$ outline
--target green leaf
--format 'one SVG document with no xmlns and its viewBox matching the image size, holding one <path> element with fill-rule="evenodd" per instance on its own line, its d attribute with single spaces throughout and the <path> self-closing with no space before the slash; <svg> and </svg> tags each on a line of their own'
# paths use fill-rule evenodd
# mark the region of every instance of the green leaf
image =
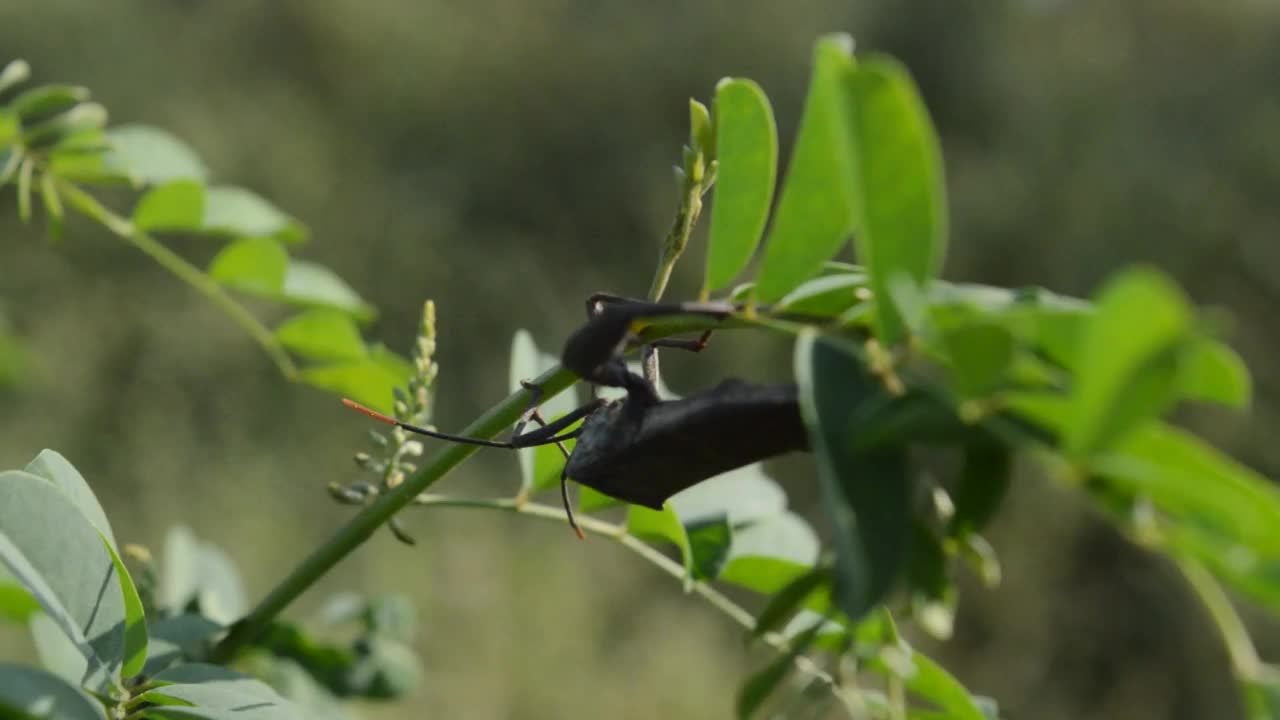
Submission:
<svg viewBox="0 0 1280 720">
<path fill-rule="evenodd" d="M 157 599 L 159 606 L 171 612 L 179 612 L 198 595 L 199 582 L 198 567 L 199 541 L 187 526 L 181 525 L 173 525 L 167 531 L 164 545 Z"/>
<path fill-rule="evenodd" d="M 13 145 L 20 137 L 21 133 L 21 125 L 17 116 L 10 112 L 0 108 L 0 149 L 6 149 Z"/>
<path fill-rule="evenodd" d="M 718 169 L 713 202 L 703 294 L 727 286 L 745 267 L 758 245 L 767 221 L 773 195 L 777 168 L 778 140 L 772 110 L 766 95 L 755 82 L 745 79 L 725 79 L 718 84 L 715 101 L 715 140 Z"/>
<path fill-rule="evenodd" d="M 980 320 L 947 330 L 942 333 L 942 343 L 953 381 L 958 392 L 964 397 L 980 397 L 997 389 L 1004 379 L 1015 357 L 1015 340 L 1011 332 L 996 321 Z"/>
<path fill-rule="evenodd" d="M 746 525 L 736 527 L 728 561 L 717 579 L 765 594 L 774 594 L 793 580 L 806 572 L 817 562 L 820 550 L 817 536 L 806 521 L 794 513 L 787 511 L 761 519 Z"/>
<path fill-rule="evenodd" d="M 566 461 L 562 452 L 554 444 L 517 449 L 521 472 L 521 491 L 531 494 L 557 485 Z M 539 351 L 531 335 L 527 330 L 521 329 L 513 335 L 509 369 L 509 392 L 521 391 L 521 381 L 531 381 L 558 363 L 557 358 Z M 570 389 L 544 401 L 539 410 L 546 421 L 552 422 L 577 408 L 577 396 L 575 388 Z M 564 443 L 566 449 L 571 453 L 576 442 L 569 440 Z M 536 423 L 525 427 L 526 432 L 536 427 Z"/>
<path fill-rule="evenodd" d="M 694 99 L 690 99 L 689 107 L 690 113 L 690 136 L 695 150 L 700 151 L 709 159 L 714 157 L 716 149 L 716 131 L 713 125 L 711 116 L 706 106 Z"/>
<path fill-rule="evenodd" d="M 0 93 L 3 93 L 16 86 L 26 81 L 30 78 L 31 70 L 28 62 L 21 59 L 15 59 L 6 64 L 0 74 Z"/>
<path fill-rule="evenodd" d="M 265 683 L 214 665 L 192 663 L 175 666 L 160 673 L 154 678 L 154 682 L 164 684 L 148 691 L 141 696 L 150 702 L 168 706 L 147 711 L 149 716 L 208 718 L 212 720 L 232 720 L 239 718 L 262 720 L 281 718 L 295 719 L 303 716 L 297 707 L 283 698 Z"/>
<path fill-rule="evenodd" d="M 61 238 L 65 212 L 52 175 L 45 173 L 41 175 L 40 184 L 41 196 L 47 217 L 47 231 L 51 239 L 57 240 Z"/>
<path fill-rule="evenodd" d="M 84 681 L 92 689 L 100 689 L 117 680 L 126 650 L 125 626 L 127 617 L 119 578 L 103 538 L 78 507 L 47 479 L 21 471 L 0 472 L 0 532 L 5 539 L 0 548 L 0 560 L 80 648 L 89 661 L 91 676 Z"/>
<path fill-rule="evenodd" d="M 1178 368 L 1177 383 L 1180 397 L 1211 402 L 1238 409 L 1247 409 L 1252 393 L 1252 383 L 1249 372 L 1242 358 L 1231 348 L 1223 343 L 1207 339 L 1199 339 L 1191 345 Z"/>
<path fill-rule="evenodd" d="M 50 84 L 29 89 L 19 94 L 9 105 L 9 109 L 20 117 L 24 124 L 30 124 L 69 110 L 89 98 L 91 92 L 85 87 L 62 84 Z"/>
<path fill-rule="evenodd" d="M 113 549 L 117 548 L 112 530 L 102 507 L 86 480 L 64 456 L 54 450 L 44 449 L 25 467 L 25 471 L 48 480 L 62 492 L 80 511 L 84 516 L 106 539 Z"/>
<path fill-rule="evenodd" d="M 88 670 L 88 660 L 75 641 L 69 638 L 57 621 L 53 620 L 47 613 L 37 611 L 30 618 L 28 624 L 32 639 L 40 665 L 67 682 L 79 685 Z"/>
<path fill-rule="evenodd" d="M 587 513 L 606 508 L 617 506 L 624 503 L 610 496 L 606 495 L 586 486 L 579 486 L 578 493 L 578 512 Z"/>
<path fill-rule="evenodd" d="M 804 110 L 780 198 L 756 281 L 756 296 L 763 303 L 773 303 L 819 272 L 824 261 L 832 257 L 847 240 L 855 225 L 855 178 L 851 148 L 849 143 L 844 83 L 853 70 L 852 39 L 845 34 L 824 36 L 818 41 L 814 54 L 814 66 Z"/>
<path fill-rule="evenodd" d="M 906 69 L 899 62 L 883 57 L 876 57 L 861 64 L 853 73 L 847 75 L 850 145 L 855 148 L 858 221 L 857 249 L 861 262 L 867 267 L 875 297 L 880 340 L 890 345 L 900 339 L 904 331 L 901 311 L 890 300 L 891 278 L 902 273 L 920 287 L 927 286 L 941 266 L 945 251 L 947 231 L 947 211 L 943 169 L 938 139 L 921 98 Z"/>
<path fill-rule="evenodd" d="M 793 639 L 790 650 L 776 658 L 767 666 L 750 677 L 739 692 L 736 705 L 737 717 L 744 720 L 753 716 L 793 669 L 796 658 L 805 652 L 823 629 L 823 622 L 816 622 L 813 626 Z"/>
<path fill-rule="evenodd" d="M 103 159 L 105 171 L 126 177 L 136 185 L 158 184 L 184 179 L 203 181 L 207 180 L 207 170 L 197 154 L 185 143 L 166 131 L 153 127 L 141 125 L 121 125 L 110 129 L 105 133 L 110 147 Z"/>
<path fill-rule="evenodd" d="M 298 220 L 288 215 L 266 200 L 249 190 L 231 186 L 214 186 L 206 188 L 203 223 L 203 231 L 233 237 L 269 237 L 286 244 L 303 242 L 307 237 L 307 229 Z"/>
<path fill-rule="evenodd" d="M 18 204 L 18 217 L 24 223 L 29 222 L 32 216 L 31 203 L 31 197 L 34 167 L 34 161 L 29 157 L 25 157 L 19 167 L 17 184 Z"/>
<path fill-rule="evenodd" d="M 197 569 L 199 580 L 198 593 L 197 597 L 201 614 L 213 621 L 228 625 L 239 619 L 247 609 L 247 601 L 242 581 L 233 561 L 223 550 L 209 542 L 200 542 L 197 558 Z"/>
<path fill-rule="evenodd" d="M 202 656 L 211 648 L 214 638 L 224 630 L 224 626 L 195 613 L 187 613 L 148 623 L 149 640 L 143 674 L 153 676 L 179 662 Z"/>
<path fill-rule="evenodd" d="M 328 307 L 345 312 L 363 321 L 371 320 L 375 314 L 374 308 L 363 300 L 349 285 L 331 270 L 319 264 L 294 258 L 289 260 L 283 281 L 282 298 L 289 302 L 305 306 Z"/>
<path fill-rule="evenodd" d="M 300 373 L 300 379 L 311 386 L 330 391 L 335 394 L 350 398 L 381 412 L 388 413 L 393 411 L 393 389 L 406 385 L 410 372 L 398 372 L 376 358 L 371 357 L 365 360 L 304 368 Z"/>
<path fill-rule="evenodd" d="M 109 115 L 105 107 L 97 103 L 87 102 L 76 106 L 66 112 L 32 124 L 28 123 L 25 128 L 22 141 L 27 148 L 42 150 L 51 146 L 59 145 L 85 133 L 104 129 Z"/>
<path fill-rule="evenodd" d="M 670 499 L 670 503 L 677 516 L 686 526 L 701 520 L 726 516 L 729 523 L 735 527 L 784 512 L 786 505 L 786 495 L 780 486 L 765 474 L 760 462 L 749 465 L 717 475 L 678 493 Z"/>
<path fill-rule="evenodd" d="M 1094 316 L 1090 319 L 1081 343 L 1069 425 L 1066 429 L 1065 447 L 1074 456 L 1085 456 L 1116 442 L 1125 432 L 1166 409 L 1175 396 L 1179 357 L 1191 330 L 1191 312 L 1179 289 L 1163 275 L 1151 270 L 1139 269 L 1126 272 L 1108 282 L 1100 294 Z"/>
<path fill-rule="evenodd" d="M 857 295 L 858 291 L 867 286 L 868 278 L 863 272 L 824 275 L 805 282 L 790 292 L 777 303 L 777 310 L 789 313 L 827 317 L 835 317 L 861 302 Z"/>
<path fill-rule="evenodd" d="M 915 672 L 906 678 L 906 689 L 931 702 L 943 711 L 943 715 L 949 720 L 987 720 L 987 714 L 966 688 L 940 665 L 918 652 L 912 652 L 911 662 L 915 667 Z"/>
<path fill-rule="evenodd" d="M 210 265 L 209 274 L 216 281 L 231 288 L 260 295 L 279 296 L 283 290 L 287 269 L 290 264 L 286 251 L 280 243 L 270 238 L 245 238 L 227 245 L 215 256 Z"/>
<path fill-rule="evenodd" d="M 903 568 L 907 556 L 911 527 L 910 501 L 912 494 L 905 447 L 893 446 L 864 450 L 857 447 L 862 424 L 858 413 L 883 392 L 877 381 L 853 354 L 833 340 L 819 337 L 815 330 L 807 328 L 800 334 L 796 348 L 796 375 L 800 390 L 800 406 L 818 466 L 819 482 L 833 530 L 836 553 L 836 598 L 842 610 L 855 622 L 885 598 Z"/>
<path fill-rule="evenodd" d="M 0 715 L 7 717 L 32 718 L 47 718 L 51 720 L 107 720 L 103 706 L 82 689 L 70 684 L 50 673 L 35 668 L 0 662 Z"/>
<path fill-rule="evenodd" d="M 785 620 L 800 609 L 809 597 L 833 581 L 832 568 L 825 566 L 818 566 L 801 575 L 789 583 L 771 597 L 769 601 L 757 617 L 755 625 L 750 634 L 754 639 L 780 628 Z"/>
<path fill-rule="evenodd" d="M 629 533 L 647 541 L 668 541 L 679 549 L 687 574 L 687 579 L 692 579 L 692 557 L 687 532 L 672 508 L 671 503 L 666 503 L 661 511 L 635 505 L 628 506 L 626 526 Z"/>
<path fill-rule="evenodd" d="M 9 573 L 4 564 L 0 562 L 0 618 L 6 619 L 17 622 L 26 622 L 36 612 L 40 610 L 40 605 L 24 587 Z"/>
<path fill-rule="evenodd" d="M 111 557 L 120 584 L 125 613 L 124 644 L 124 660 L 121 673 L 124 678 L 130 678 L 140 673 L 147 659 L 148 635 L 145 614 L 141 599 L 126 566 L 109 540 L 100 533 L 100 537 Z"/>
<path fill-rule="evenodd" d="M 964 462 L 957 488 L 953 494 L 954 512 L 949 525 L 949 534 L 955 537 L 961 537 L 970 533 L 979 532 L 988 524 L 1002 505 L 1011 481 L 1011 454 L 1007 447 L 993 443 L 971 443 L 964 448 Z"/>
<path fill-rule="evenodd" d="M 334 310 L 321 308 L 305 311 L 288 319 L 275 330 L 274 335 L 284 347 L 305 358 L 322 361 L 345 360 L 358 360 L 368 357 L 369 352 L 354 321 L 347 314 Z"/>
<path fill-rule="evenodd" d="M 689 569 L 693 580 L 710 580 L 716 578 L 728 560 L 733 538 L 733 529 L 724 513 L 714 517 L 703 517 L 691 523 L 686 523 L 685 528 L 689 549 Z"/>
<path fill-rule="evenodd" d="M 175 180 L 157 186 L 145 193 L 136 205 L 131 219 L 138 229 L 146 231 L 195 231 L 201 228 L 204 215 L 204 184 L 197 180 Z"/>
</svg>

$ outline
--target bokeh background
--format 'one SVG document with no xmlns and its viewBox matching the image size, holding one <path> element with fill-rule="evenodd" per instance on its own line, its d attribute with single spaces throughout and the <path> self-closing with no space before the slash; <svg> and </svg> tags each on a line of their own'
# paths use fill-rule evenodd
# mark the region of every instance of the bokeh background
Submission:
<svg viewBox="0 0 1280 720">
<path fill-rule="evenodd" d="M 912 69 L 943 138 L 954 223 L 947 278 L 1089 294 L 1114 268 L 1141 261 L 1172 272 L 1199 303 L 1227 308 L 1235 319 L 1232 339 L 1256 374 L 1256 402 L 1248 418 L 1200 411 L 1185 419 L 1257 469 L 1280 478 L 1280 389 L 1273 310 L 1280 298 L 1280 4 L 1264 0 L 942 0 L 623 2 L 421 1 L 6 0 L 0 3 L 0 59 L 28 58 L 38 80 L 87 84 L 117 121 L 161 125 L 195 146 L 219 180 L 251 187 L 309 224 L 315 236 L 302 255 L 334 267 L 383 312 L 372 334 L 405 351 L 424 298 L 434 298 L 440 314 L 438 424 L 458 428 L 505 393 L 511 333 L 525 327 L 552 350 L 582 316 L 582 298 L 599 289 L 642 295 L 675 203 L 670 171 L 687 131 L 686 98 L 708 98 L 722 75 L 752 76 L 770 93 L 785 144 L 796 126 L 814 38 L 827 31 L 851 31 L 861 49 L 895 53 Z M 0 391 L 0 467 L 20 467 L 44 446 L 61 450 L 89 477 L 122 539 L 158 548 L 169 525 L 181 521 L 237 558 L 254 599 L 353 512 L 328 500 L 324 484 L 355 477 L 350 455 L 363 447 L 366 424 L 320 392 L 282 382 L 264 355 L 211 305 L 115 238 L 80 222 L 56 245 L 16 221 L 12 189 L 0 191 L 0 304 L 31 359 L 17 386 Z M 656 571 L 606 541 L 577 543 L 564 528 L 498 514 L 436 509 L 404 517 L 420 543 L 411 549 L 380 533 L 290 610 L 302 618 L 332 591 L 407 592 L 418 606 L 425 684 L 408 702 L 361 708 L 367 718 L 725 717 L 738 682 L 763 657 L 743 650 L 738 629 Z M 1005 561 L 1005 584 L 994 592 L 965 580 L 955 639 L 924 644 L 976 692 L 996 696 L 1008 718 L 1226 718 L 1240 716 L 1224 654 L 1200 610 L 1167 564 L 1127 545 L 1074 497 L 1026 467 L 991 538 Z M 667 359 L 670 385 L 682 394 L 729 372 L 757 379 L 786 372 L 789 348 L 723 336 L 696 360 Z M 459 494 L 510 491 L 519 480 L 515 457 L 485 452 L 439 485 Z M 814 516 L 813 468 L 801 457 L 774 466 L 798 510 Z M 670 292 L 685 297 L 697 290 L 700 249 L 693 248 Z M 0 627 L 0 656 L 25 658 L 31 650 L 19 629 Z M 1254 615 L 1263 654 L 1280 656 L 1278 626 Z M 176 249 L 203 264 L 216 248 L 193 238 Z"/>
</svg>

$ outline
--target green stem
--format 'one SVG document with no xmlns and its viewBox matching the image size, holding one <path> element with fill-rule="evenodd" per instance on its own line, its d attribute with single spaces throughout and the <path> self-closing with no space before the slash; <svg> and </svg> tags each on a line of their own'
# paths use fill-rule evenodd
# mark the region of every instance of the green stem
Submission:
<svg viewBox="0 0 1280 720">
<path fill-rule="evenodd" d="M 414 503 L 423 506 L 497 510 L 519 514 L 567 525 L 568 518 L 564 510 L 558 507 L 523 501 L 513 498 L 481 499 L 425 494 L 415 498 Z M 616 541 L 678 581 L 684 582 L 686 571 L 682 564 L 665 555 L 649 544 L 629 533 L 624 525 L 611 523 L 588 516 L 579 516 L 576 522 L 584 532 Z M 745 629 L 752 630 L 755 626 L 755 618 L 751 613 L 706 582 L 695 581 L 690 590 Z M 838 694 L 844 693 L 832 676 L 807 657 L 799 655 L 795 662 L 797 669 L 827 685 Z M 764 641 L 782 654 L 791 649 L 788 640 L 779 633 L 766 633 Z"/>
<path fill-rule="evenodd" d="M 205 296 L 260 345 L 288 381 L 296 380 L 298 373 L 297 366 L 278 342 L 272 332 L 207 274 L 103 204 L 93 196 L 69 181 L 58 179 L 58 191 L 72 206 L 113 233 L 129 242 L 161 266 Z"/>
<path fill-rule="evenodd" d="M 1247 629 L 1228 597 L 1210 573 L 1199 563 L 1186 559 L 1178 560 L 1178 566 L 1205 607 L 1223 639 L 1235 674 L 1240 681 L 1255 681 L 1264 665 L 1251 640 Z"/>
<path fill-rule="evenodd" d="M 236 624 L 211 654 L 211 661 L 224 665 L 245 645 L 259 636 L 282 610 L 367 539 L 396 513 L 438 480 L 477 451 L 477 445 L 449 444 L 437 452 L 414 474 L 393 491 L 383 495 L 359 512 L 299 564 L 295 569 L 264 597 L 253 610 Z M 522 389 L 502 400 L 461 431 L 463 435 L 480 438 L 491 438 L 516 421 L 528 405 L 528 396 Z M 545 392 L 544 398 L 550 398 L 566 389 L 576 381 L 576 375 L 556 366 L 534 380 Z"/>
<path fill-rule="evenodd" d="M 659 260 L 647 297 L 652 301 L 660 300 L 665 291 L 675 265 L 685 250 L 702 208 L 702 184 L 690 182 L 668 235 L 664 240 Z"/>
</svg>

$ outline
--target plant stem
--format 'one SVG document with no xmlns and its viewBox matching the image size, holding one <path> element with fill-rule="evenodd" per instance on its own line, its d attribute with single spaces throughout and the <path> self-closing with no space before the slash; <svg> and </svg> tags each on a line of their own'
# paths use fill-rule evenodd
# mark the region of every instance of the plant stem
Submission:
<svg viewBox="0 0 1280 720">
<path fill-rule="evenodd" d="M 675 265 L 685 250 L 702 208 L 702 183 L 690 181 L 671 228 L 663 242 L 659 261 L 647 296 L 650 301 L 658 301 L 664 293 Z"/>
<path fill-rule="evenodd" d="M 1237 680 L 1246 681 L 1256 680 L 1263 665 L 1251 640 L 1247 629 L 1228 597 L 1214 578 L 1202 565 L 1192 560 L 1183 559 L 1178 561 L 1178 566 L 1205 607 L 1223 639 Z"/>
<path fill-rule="evenodd" d="M 207 274 L 103 204 L 96 198 L 73 183 L 58 178 L 58 191 L 75 208 L 116 235 L 126 240 L 161 266 L 208 298 L 260 345 L 287 380 L 294 381 L 299 373 L 297 367 L 269 329 Z"/>
<path fill-rule="evenodd" d="M 415 498 L 414 503 L 423 506 L 497 510 L 519 514 L 568 525 L 568 518 L 564 510 L 558 507 L 509 498 L 479 499 L 425 494 Z M 678 581 L 684 581 L 685 567 L 629 532 L 625 526 L 604 521 L 588 516 L 579 516 L 576 521 L 585 532 L 613 540 L 635 553 Z M 755 618 L 750 612 L 706 582 L 696 581 L 690 586 L 693 592 L 746 630 L 755 628 Z M 807 657 L 798 655 L 795 662 L 797 669 L 829 686 L 835 693 L 844 693 L 832 676 Z M 779 652 L 786 653 L 791 649 L 788 640 L 779 633 L 766 633 L 764 641 Z"/>
<path fill-rule="evenodd" d="M 383 495 L 358 513 L 302 561 L 297 567 L 263 598 L 253 610 L 233 626 L 228 634 L 215 648 L 210 658 L 213 663 L 225 664 L 245 645 L 266 629 L 274 617 L 339 562 L 365 541 L 398 511 L 411 502 L 431 485 L 478 450 L 477 445 L 449 444 L 437 452 L 412 476 L 391 492 Z M 528 395 L 522 389 L 502 400 L 461 431 L 464 436 L 490 439 L 516 421 L 528 404 Z M 544 398 L 550 398 L 568 388 L 578 379 L 570 372 L 556 366 L 533 381 L 544 390 Z"/>
</svg>

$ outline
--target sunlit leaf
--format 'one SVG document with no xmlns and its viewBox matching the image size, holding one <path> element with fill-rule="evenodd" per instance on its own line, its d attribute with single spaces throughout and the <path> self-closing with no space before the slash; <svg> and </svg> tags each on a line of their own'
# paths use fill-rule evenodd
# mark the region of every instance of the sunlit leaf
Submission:
<svg viewBox="0 0 1280 720">
<path fill-rule="evenodd" d="M 814 67 L 799 129 L 756 281 L 756 296 L 763 303 L 773 303 L 819 272 L 824 262 L 833 256 L 849 237 L 855 223 L 855 177 L 849 137 L 844 84 L 853 67 L 852 40 L 848 35 L 832 35 L 819 39 L 814 54 Z"/>
<path fill-rule="evenodd" d="M 1252 392 L 1252 383 L 1248 369 L 1238 353 L 1225 344 L 1207 339 L 1199 339 L 1192 344 L 1179 365 L 1177 383 L 1180 397 L 1217 403 L 1228 407 L 1243 409 L 1248 407 Z"/>
<path fill-rule="evenodd" d="M 919 286 L 926 286 L 939 270 L 945 253 L 947 230 L 947 207 L 939 141 L 920 96 L 906 69 L 894 60 L 875 56 L 859 65 L 856 71 L 847 75 L 850 145 L 854 148 L 859 232 L 855 238 L 860 261 L 867 267 L 875 297 L 880 340 L 891 344 L 899 339 L 904 331 L 902 311 L 891 301 L 890 281 L 901 274 Z"/>
<path fill-rule="evenodd" d="M 132 219 L 135 226 L 144 231 L 159 231 L 196 230 L 201 228 L 204 211 L 204 185 L 196 180 L 175 180 L 155 187 L 144 194 L 134 209 Z"/>
<path fill-rule="evenodd" d="M 817 535 L 806 521 L 794 513 L 788 511 L 766 517 L 743 526 L 736 527 L 728 561 L 718 579 L 765 594 L 774 594 L 790 582 L 807 571 L 817 562 L 820 550 Z"/>
<path fill-rule="evenodd" d="M 198 156 L 187 144 L 168 132 L 154 127 L 139 125 L 121 125 L 109 129 L 106 134 L 110 147 L 103 159 L 105 171 L 129 177 L 135 184 L 159 184 L 182 179 L 205 181 L 208 172 Z"/>
<path fill-rule="evenodd" d="M 715 141 L 718 170 L 713 199 L 704 285 L 704 292 L 723 288 L 741 272 L 755 251 L 766 224 L 773 194 L 777 167 L 777 134 L 771 107 L 763 90 L 753 81 L 745 79 L 724 79 L 717 85 L 715 104 Z"/>
<path fill-rule="evenodd" d="M 265 295 L 279 295 L 283 290 L 286 272 L 290 262 L 285 249 L 276 241 L 269 238 L 245 238 L 229 244 L 214 257 L 209 268 L 209 275 L 220 283 L 238 290 Z"/>
<path fill-rule="evenodd" d="M 143 605 L 128 569 L 109 540 L 100 533 L 100 537 L 111 557 L 120 585 L 124 608 L 124 654 L 121 672 L 123 677 L 130 678 L 141 672 L 147 658 L 148 636 L 146 620 Z"/>
<path fill-rule="evenodd" d="M 364 360 L 304 368 L 300 373 L 301 380 L 309 385 L 331 391 L 336 395 L 350 398 L 381 412 L 391 412 L 393 408 L 393 390 L 406 384 L 410 374 L 397 372 L 372 357 Z"/>
<path fill-rule="evenodd" d="M 283 282 L 282 296 L 285 301 L 306 306 L 330 307 L 348 313 L 363 321 L 371 319 L 375 314 L 374 308 L 363 300 L 349 285 L 330 269 L 319 264 L 294 258 L 289 260 Z"/>
<path fill-rule="evenodd" d="M 207 188 L 202 226 L 204 231 L 235 237 L 270 237 L 283 243 L 295 243 L 305 241 L 308 231 L 298 220 L 286 214 L 271 203 L 250 190 L 232 186 L 213 186 Z"/>
<path fill-rule="evenodd" d="M 1081 342 L 1070 420 L 1064 440 L 1068 451 L 1078 456 L 1094 452 L 1116 441 L 1127 430 L 1165 410 L 1175 397 L 1179 361 L 1191 328 L 1191 312 L 1181 292 L 1169 279 L 1153 271 L 1140 269 L 1127 272 L 1110 281 L 1100 293 L 1095 314 L 1090 319 Z"/>
<path fill-rule="evenodd" d="M 309 359 L 322 361 L 355 360 L 367 357 L 369 352 L 356 325 L 349 315 L 334 310 L 320 308 L 305 311 L 288 319 L 273 332 L 282 345 L 291 351 Z"/>
<path fill-rule="evenodd" d="M 69 110 L 89 98 L 91 92 L 85 87 L 62 84 L 50 84 L 31 88 L 22 92 L 9 103 L 9 109 L 20 117 L 24 124 L 29 124 Z"/>
<path fill-rule="evenodd" d="M 116 548 L 115 541 L 110 524 L 100 503 L 87 482 L 75 467 L 62 455 L 54 450 L 44 449 L 25 467 L 25 471 L 48 480 L 62 492 L 81 512 L 90 523 Z"/>
</svg>

